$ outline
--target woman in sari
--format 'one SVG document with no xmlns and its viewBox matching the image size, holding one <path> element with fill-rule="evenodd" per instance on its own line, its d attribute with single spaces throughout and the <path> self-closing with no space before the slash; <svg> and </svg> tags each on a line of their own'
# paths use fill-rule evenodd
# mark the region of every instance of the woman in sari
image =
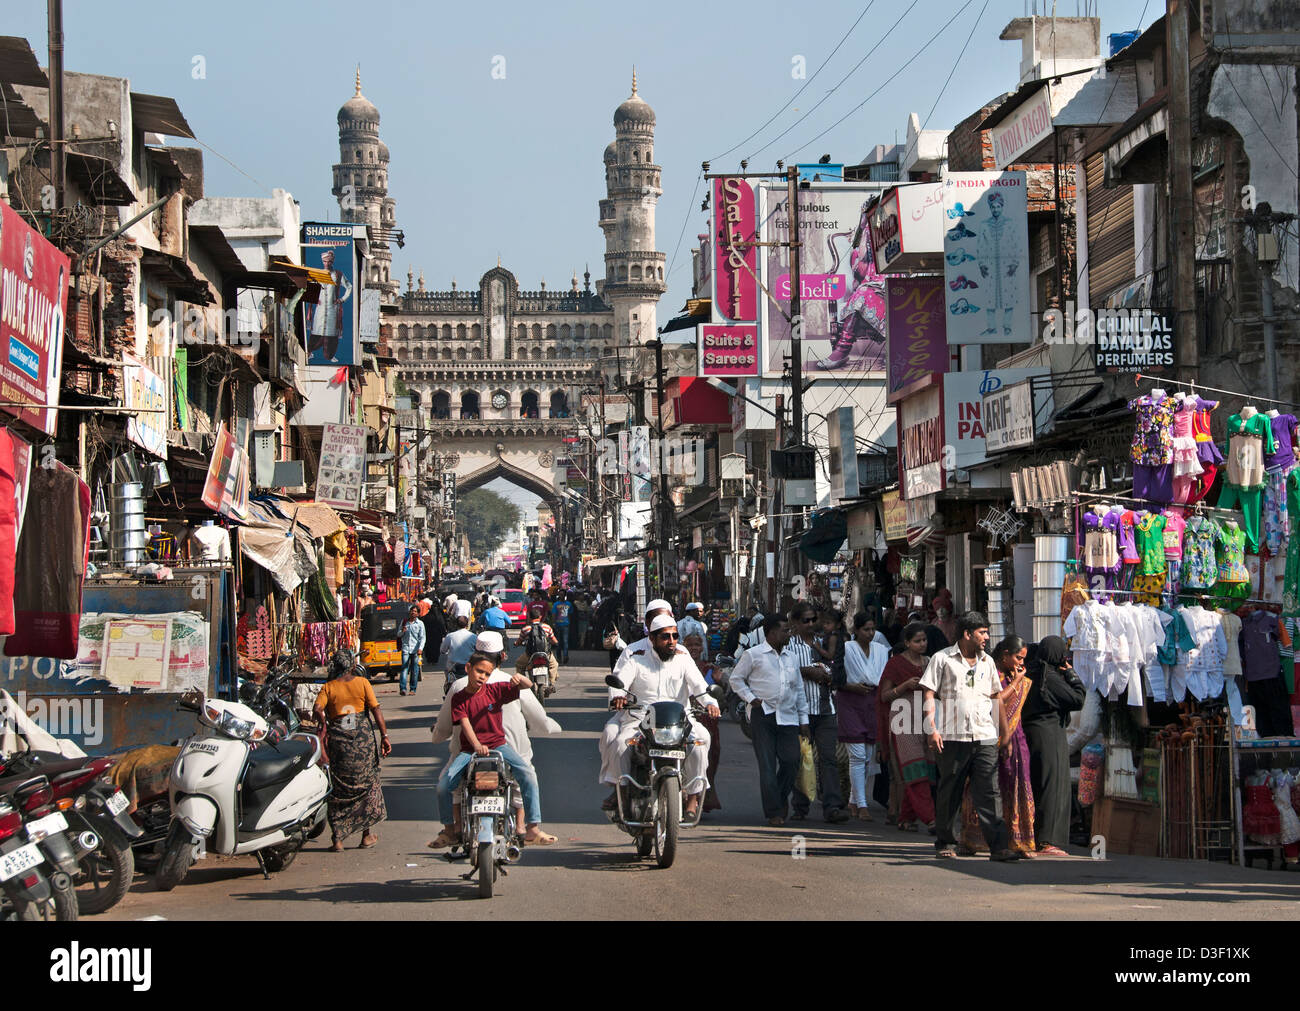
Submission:
<svg viewBox="0 0 1300 1011">
<path fill-rule="evenodd" d="M 997 697 L 999 732 L 998 782 L 1002 801 L 1002 811 L 1009 835 L 1009 847 L 1029 857 L 1035 854 L 1034 828 L 1035 810 L 1031 778 L 1029 749 L 1021 718 L 1032 685 L 1025 673 L 1026 644 L 1019 636 L 1009 635 L 995 646 L 991 654 L 1000 674 L 1002 690 Z M 962 807 L 962 840 L 958 851 L 960 855 L 973 855 L 985 847 L 968 785 Z"/>
<path fill-rule="evenodd" d="M 330 852 L 342 852 L 344 839 L 359 831 L 364 833 L 359 848 L 373 847 L 378 841 L 371 828 L 386 818 L 386 807 L 380 782 L 379 759 L 392 753 L 384 718 L 370 682 L 357 674 L 355 657 L 349 649 L 339 649 L 330 660 L 329 670 L 332 678 L 322 688 L 316 700 L 314 710 L 317 722 L 326 728 L 326 746 L 330 763 L 329 769 L 333 788 L 328 805 L 328 819 L 334 837 Z M 377 747 L 368 713 L 373 713 L 381 735 L 381 744 Z"/>
<path fill-rule="evenodd" d="M 892 816 L 897 803 L 897 825 L 902 831 L 917 831 L 922 823 L 932 831 L 936 817 L 930 783 L 935 769 L 921 725 L 923 695 L 918 685 L 929 661 L 926 655 L 927 634 L 923 623 L 911 622 L 902 631 L 903 651 L 890 659 L 881 676 L 878 739 L 889 741 L 891 787 L 890 806 Z"/>
</svg>

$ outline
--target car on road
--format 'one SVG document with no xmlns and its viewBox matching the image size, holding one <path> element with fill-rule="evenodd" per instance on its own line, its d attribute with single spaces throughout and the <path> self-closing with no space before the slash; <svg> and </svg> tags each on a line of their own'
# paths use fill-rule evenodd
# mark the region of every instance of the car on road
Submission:
<svg viewBox="0 0 1300 1011">
<path fill-rule="evenodd" d="M 501 602 L 501 608 L 510 616 L 512 628 L 519 628 L 527 623 L 527 609 L 528 601 L 527 594 L 521 589 L 508 588 L 497 591 L 495 594 Z"/>
</svg>

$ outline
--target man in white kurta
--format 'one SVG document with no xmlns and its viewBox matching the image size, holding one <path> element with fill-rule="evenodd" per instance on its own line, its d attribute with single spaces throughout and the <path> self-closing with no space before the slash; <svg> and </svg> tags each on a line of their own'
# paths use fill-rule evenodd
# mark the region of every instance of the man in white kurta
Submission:
<svg viewBox="0 0 1300 1011">
<path fill-rule="evenodd" d="M 651 625 L 651 648 L 633 651 L 622 671 L 616 674 L 627 691 L 615 691 L 614 706 L 620 710 L 607 724 L 615 729 L 612 747 L 607 745 L 610 735 L 602 735 L 602 782 L 617 785 L 621 776 L 631 773 L 630 739 L 638 733 L 638 719 L 622 711 L 627 704 L 627 692 L 635 695 L 638 705 L 666 701 L 676 701 L 689 709 L 692 696 L 707 696 L 709 686 L 688 654 L 679 652 L 677 626 L 671 615 L 659 615 Z M 707 757 L 711 739 L 709 732 L 697 722 L 691 721 L 691 743 L 683 767 L 683 791 L 687 796 L 685 813 L 692 817 L 707 786 Z M 720 714 L 716 704 L 709 702 L 705 710 L 715 717 Z"/>
</svg>

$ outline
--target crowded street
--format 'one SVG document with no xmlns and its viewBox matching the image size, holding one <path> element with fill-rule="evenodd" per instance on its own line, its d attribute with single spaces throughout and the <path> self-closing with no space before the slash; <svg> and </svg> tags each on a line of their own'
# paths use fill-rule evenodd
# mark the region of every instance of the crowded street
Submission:
<svg viewBox="0 0 1300 1011">
<path fill-rule="evenodd" d="M 395 687 L 383 683 L 377 690 L 394 738 L 394 752 L 382 765 L 387 814 L 374 849 L 327 853 L 324 839 L 308 845 L 294 865 L 264 881 L 251 857 L 210 857 L 199 863 L 176 891 L 160 895 L 143 881 L 101 920 L 390 920 L 605 919 L 612 909 L 634 910 L 637 919 L 676 918 L 685 902 L 703 919 L 995 919 L 1146 920 L 1295 919 L 1300 880 L 1255 869 L 1119 855 L 1097 862 L 1081 847 L 1072 856 L 1001 866 L 977 858 L 937 866 L 930 839 L 882 824 L 826 825 L 819 816 L 784 828 L 769 827 L 761 816 L 752 747 L 734 724 L 725 723 L 718 789 L 724 807 L 687 833 L 678 861 L 666 871 L 636 859 L 631 846 L 599 810 L 597 736 L 606 717 L 603 653 L 573 654 L 572 677 L 547 706 L 565 732 L 534 743 L 547 824 L 560 839 L 553 847 L 526 849 L 491 903 L 479 903 L 473 883 L 460 879 L 467 868 L 425 848 L 436 829 L 433 786 L 447 749 L 429 743 L 429 729 L 442 698 L 438 679 L 430 678 L 415 697 L 400 698 Z"/>
</svg>

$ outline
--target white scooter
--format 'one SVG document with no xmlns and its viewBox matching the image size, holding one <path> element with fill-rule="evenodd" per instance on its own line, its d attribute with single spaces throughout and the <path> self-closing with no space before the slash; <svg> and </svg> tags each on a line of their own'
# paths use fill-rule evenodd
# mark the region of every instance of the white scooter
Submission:
<svg viewBox="0 0 1300 1011">
<path fill-rule="evenodd" d="M 327 772 L 322 768 L 323 750 L 319 737 L 294 732 L 278 741 L 268 740 L 269 724 L 259 713 L 242 703 L 183 696 L 179 706 L 197 712 L 201 731 L 186 741 L 173 766 L 169 782 L 172 818 L 155 878 L 158 889 L 166 892 L 182 882 L 201 847 L 224 856 L 254 853 L 265 876 L 288 867 L 314 828 L 324 823 L 331 786 Z"/>
</svg>

